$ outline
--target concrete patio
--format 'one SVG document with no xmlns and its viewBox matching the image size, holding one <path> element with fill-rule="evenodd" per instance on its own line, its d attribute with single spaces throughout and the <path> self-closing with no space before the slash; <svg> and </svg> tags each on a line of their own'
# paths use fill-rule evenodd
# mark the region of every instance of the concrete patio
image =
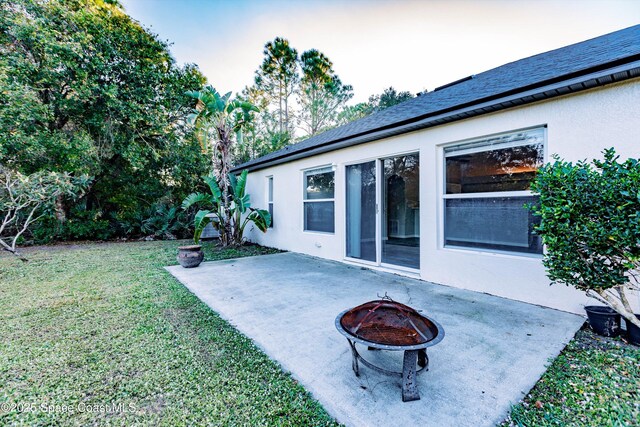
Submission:
<svg viewBox="0 0 640 427">
<path fill-rule="evenodd" d="M 479 293 L 449 287 L 293 253 L 280 254 L 205 263 L 193 270 L 171 265 L 167 270 L 210 307 L 251 339 L 268 355 L 288 371 L 340 422 L 350 426 L 405 426 L 414 425 L 437 426 L 491 426 L 503 420 L 509 412 L 511 404 L 516 404 L 536 382 L 544 371 L 549 359 L 557 355 L 583 323 L 584 319 L 576 315 Z M 444 327 L 446 335 L 442 342 L 428 350 L 430 369 L 417 377 L 421 400 L 402 403 L 400 378 L 385 376 L 361 366 L 359 379 L 351 370 L 351 354 L 346 340 L 334 327 L 335 316 L 343 310 L 386 294 L 395 300 L 421 310 Z M 363 351 L 365 357 L 396 363 L 397 371 L 401 366 L 401 354 Z"/>
</svg>

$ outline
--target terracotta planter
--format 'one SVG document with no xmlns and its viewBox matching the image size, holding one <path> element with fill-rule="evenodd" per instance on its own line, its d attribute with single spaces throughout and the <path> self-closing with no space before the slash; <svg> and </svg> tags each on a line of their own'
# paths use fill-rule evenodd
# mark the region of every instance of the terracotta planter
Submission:
<svg viewBox="0 0 640 427">
<path fill-rule="evenodd" d="M 594 332 L 602 336 L 613 337 L 620 335 L 621 329 L 621 316 L 611 308 L 604 306 L 586 306 L 585 310 L 589 319 L 589 323 Z"/>
<path fill-rule="evenodd" d="M 178 252 L 177 259 L 180 265 L 185 268 L 192 268 L 196 267 L 200 265 L 204 258 L 204 254 L 201 245 L 191 245 L 189 246 L 183 246 L 178 248 Z"/>
</svg>

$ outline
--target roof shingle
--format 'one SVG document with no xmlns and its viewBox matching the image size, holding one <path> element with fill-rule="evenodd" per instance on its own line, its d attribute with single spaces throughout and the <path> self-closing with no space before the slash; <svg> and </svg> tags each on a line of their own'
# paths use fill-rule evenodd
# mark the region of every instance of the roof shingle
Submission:
<svg viewBox="0 0 640 427">
<path fill-rule="evenodd" d="M 409 123 L 431 116 L 458 109 L 466 106 L 571 78 L 589 71 L 596 71 L 599 67 L 608 68 L 614 65 L 640 59 L 640 25 L 631 27 L 578 43 L 509 63 L 481 73 L 455 84 L 422 95 L 366 117 L 322 133 L 285 148 L 238 166 L 233 169 L 256 168 L 260 164 L 326 145 L 352 138 L 368 133 Z"/>
</svg>

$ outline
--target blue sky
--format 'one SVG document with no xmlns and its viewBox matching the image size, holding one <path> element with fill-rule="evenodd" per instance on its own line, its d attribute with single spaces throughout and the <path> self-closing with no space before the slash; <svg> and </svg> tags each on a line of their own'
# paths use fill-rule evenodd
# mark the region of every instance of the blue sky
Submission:
<svg viewBox="0 0 640 427">
<path fill-rule="evenodd" d="M 120 0 L 128 14 L 172 44 L 171 51 L 179 63 L 195 63 L 219 91 L 238 91 L 252 83 L 254 72 L 261 62 L 263 45 L 277 36 L 287 37 L 299 53 L 314 47 L 326 54 L 334 63 L 334 68 L 344 82 L 354 86 L 354 101 L 362 101 L 389 86 L 413 92 L 428 90 L 455 80 L 519 59 L 640 23 L 640 0 L 467 0 L 376 0 L 300 0 L 296 1 L 242 0 Z"/>
</svg>

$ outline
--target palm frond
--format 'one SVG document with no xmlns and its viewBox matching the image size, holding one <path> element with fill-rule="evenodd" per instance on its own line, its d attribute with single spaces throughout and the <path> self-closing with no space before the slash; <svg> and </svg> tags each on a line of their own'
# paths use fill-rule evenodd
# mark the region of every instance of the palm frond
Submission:
<svg viewBox="0 0 640 427">
<path fill-rule="evenodd" d="M 200 237 L 206 225 L 211 221 L 211 217 L 207 216 L 213 212 L 206 210 L 201 210 L 196 213 L 194 220 L 194 241 L 197 245 L 199 243 Z"/>
<path fill-rule="evenodd" d="M 188 210 L 191 206 L 199 204 L 215 204 L 215 202 L 211 195 L 203 193 L 192 193 L 186 197 L 183 201 L 181 206 L 183 210 Z"/>
</svg>

